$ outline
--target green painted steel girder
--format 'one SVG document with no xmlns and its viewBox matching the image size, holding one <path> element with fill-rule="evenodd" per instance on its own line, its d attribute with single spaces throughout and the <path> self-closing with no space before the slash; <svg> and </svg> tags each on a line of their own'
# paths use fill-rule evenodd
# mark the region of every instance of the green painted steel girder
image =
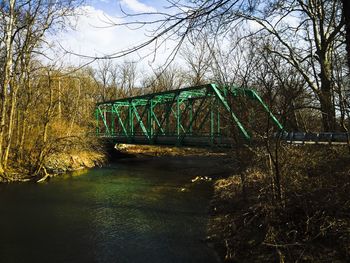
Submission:
<svg viewBox="0 0 350 263">
<path fill-rule="evenodd" d="M 230 102 L 230 98 L 246 97 L 260 105 L 279 130 L 283 130 L 283 127 L 260 97 L 255 90 L 236 87 L 234 86 L 220 86 L 213 84 L 199 86 L 161 92 L 103 102 L 97 104 L 95 113 L 96 119 L 96 132 L 97 136 L 113 137 L 118 142 L 130 143 L 159 144 L 163 144 L 184 145 L 193 142 L 194 145 L 207 143 L 208 145 L 219 144 L 224 144 L 230 136 L 230 132 L 222 132 L 229 126 L 228 119 L 237 127 L 242 137 L 248 141 L 251 141 L 252 136 L 232 108 Z M 243 112 L 246 109 L 238 109 Z"/>
</svg>

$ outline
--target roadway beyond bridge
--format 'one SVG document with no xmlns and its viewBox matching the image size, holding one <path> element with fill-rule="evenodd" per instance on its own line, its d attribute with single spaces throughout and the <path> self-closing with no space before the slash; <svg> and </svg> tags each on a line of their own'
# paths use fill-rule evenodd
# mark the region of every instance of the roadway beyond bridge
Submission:
<svg viewBox="0 0 350 263">
<path fill-rule="evenodd" d="M 249 105 L 254 104 L 275 127 L 277 131 L 282 131 L 283 127 L 255 90 L 228 86 L 220 86 L 213 84 L 199 86 L 167 91 L 139 96 L 98 103 L 96 107 L 96 135 L 103 138 L 111 138 L 116 143 L 165 145 L 186 146 L 229 146 L 241 139 L 249 142 L 252 138 L 252 131 L 246 128 L 252 126 L 252 120 L 255 114 L 247 104 L 242 104 L 242 101 L 249 101 Z"/>
</svg>

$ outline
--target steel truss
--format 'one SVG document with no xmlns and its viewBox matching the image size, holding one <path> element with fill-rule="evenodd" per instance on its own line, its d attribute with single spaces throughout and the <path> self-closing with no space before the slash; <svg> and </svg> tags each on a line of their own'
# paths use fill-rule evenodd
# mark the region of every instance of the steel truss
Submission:
<svg viewBox="0 0 350 263">
<path fill-rule="evenodd" d="M 238 128 L 239 132 L 245 140 L 250 141 L 252 136 L 246 129 L 231 107 L 229 98 L 246 97 L 258 103 L 268 115 L 280 131 L 284 128 L 271 112 L 268 107 L 254 90 L 234 87 L 220 87 L 214 84 L 179 89 L 110 101 L 96 104 L 96 132 L 99 137 L 109 137 L 114 139 L 116 143 L 143 144 L 175 145 L 180 146 L 195 146 L 228 145 L 233 143 L 232 128 L 232 123 Z"/>
</svg>

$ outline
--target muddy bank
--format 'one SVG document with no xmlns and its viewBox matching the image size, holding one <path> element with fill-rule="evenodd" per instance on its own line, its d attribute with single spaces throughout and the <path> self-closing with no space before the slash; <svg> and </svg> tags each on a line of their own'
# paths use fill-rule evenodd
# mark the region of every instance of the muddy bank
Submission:
<svg viewBox="0 0 350 263">
<path fill-rule="evenodd" d="M 56 154 L 50 157 L 45 164 L 45 169 L 46 167 L 47 172 L 54 174 L 58 174 L 84 169 L 92 168 L 97 166 L 101 166 L 107 163 L 109 159 L 105 153 L 101 152 L 81 151 L 83 152 L 76 152 L 61 154 Z"/>
<path fill-rule="evenodd" d="M 147 145 L 117 144 L 115 148 L 120 153 L 124 153 L 128 155 L 132 155 L 135 157 L 143 157 L 148 156 L 146 157 L 167 156 L 178 156 L 176 157 L 185 156 L 227 156 L 227 151 L 223 151 L 222 149 L 202 148 L 185 147 L 181 147 L 161 146 Z"/>
<path fill-rule="evenodd" d="M 51 155 L 45 162 L 41 173 L 35 175 L 34 173 L 30 171 L 30 167 L 28 168 L 21 167 L 17 167 L 9 171 L 7 174 L 0 177 L 0 183 L 30 182 L 41 182 L 50 178 L 56 176 L 70 172 L 86 169 L 92 168 L 98 166 L 102 166 L 108 163 L 110 156 L 102 150 L 100 151 L 77 151 L 66 153 L 59 153 Z"/>
</svg>

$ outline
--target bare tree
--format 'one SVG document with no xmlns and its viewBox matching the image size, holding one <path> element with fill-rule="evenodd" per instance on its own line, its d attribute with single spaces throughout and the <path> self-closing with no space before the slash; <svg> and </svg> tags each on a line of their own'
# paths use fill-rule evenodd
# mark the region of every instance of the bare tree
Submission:
<svg viewBox="0 0 350 263">
<path fill-rule="evenodd" d="M 143 86 L 144 92 L 158 92 L 177 89 L 181 88 L 184 85 L 186 77 L 180 69 L 175 65 L 171 65 L 165 69 L 161 68 L 153 69 L 153 74 L 144 78 L 143 79 L 142 88 Z"/>
<path fill-rule="evenodd" d="M 118 85 L 120 88 L 123 94 L 133 95 L 134 91 L 134 89 L 136 86 L 136 82 L 138 77 L 137 74 L 137 66 L 135 62 L 127 61 L 125 61 L 120 65 L 119 70 L 119 81 Z"/>
<path fill-rule="evenodd" d="M 15 17 L 15 8 L 16 0 L 10 0 L 7 7 L 8 9 L 8 14 L 5 15 L 3 12 L 3 18 L 6 22 L 5 23 L 5 51 L 6 49 L 4 64 L 4 68 L 3 72 L 4 76 L 2 81 L 1 98 L 0 126 L 0 174 L 4 173 L 4 166 L 2 161 L 3 155 L 3 143 L 4 131 L 6 123 L 6 111 L 8 100 L 8 90 L 11 80 L 12 69 L 13 59 L 13 40 Z"/>
<path fill-rule="evenodd" d="M 199 85 L 203 84 L 207 81 L 207 77 L 209 72 L 212 65 L 213 59 L 212 53 L 210 49 L 209 44 L 206 40 L 205 36 L 194 43 L 190 43 L 184 46 L 180 51 L 180 55 L 185 61 L 187 65 L 187 69 L 186 71 L 189 78 L 189 85 Z"/>
<path fill-rule="evenodd" d="M 346 41 L 347 57 L 347 61 L 349 70 L 350 72 L 350 5 L 349 1 L 345 0 L 342 0 L 343 8 L 343 15 L 345 23 L 346 33 Z"/>
<path fill-rule="evenodd" d="M 24 85 L 29 79 L 27 75 L 31 72 L 30 67 L 34 54 L 40 53 L 40 44 L 43 43 L 45 34 L 50 30 L 62 29 L 65 24 L 65 17 L 69 16 L 74 13 L 74 10 L 78 1 L 74 0 L 54 1 L 45 1 L 37 0 L 33 1 L 10 0 L 1 2 L 0 7 L 1 19 L 0 24 L 6 33 L 0 45 L 5 47 L 4 62 L 2 66 L 3 77 L 1 81 L 1 97 L 0 120 L 0 174 L 3 174 L 6 167 L 11 148 L 14 128 L 14 119 L 16 115 L 16 108 L 17 104 L 19 87 Z"/>
<path fill-rule="evenodd" d="M 108 89 L 111 81 L 111 77 L 110 72 L 113 65 L 112 64 L 111 60 L 101 60 L 103 61 L 98 61 L 98 68 L 96 71 L 97 77 L 99 81 L 98 85 L 99 84 L 101 84 L 102 94 L 102 101 L 106 101 L 109 100 L 108 94 Z"/>
</svg>

